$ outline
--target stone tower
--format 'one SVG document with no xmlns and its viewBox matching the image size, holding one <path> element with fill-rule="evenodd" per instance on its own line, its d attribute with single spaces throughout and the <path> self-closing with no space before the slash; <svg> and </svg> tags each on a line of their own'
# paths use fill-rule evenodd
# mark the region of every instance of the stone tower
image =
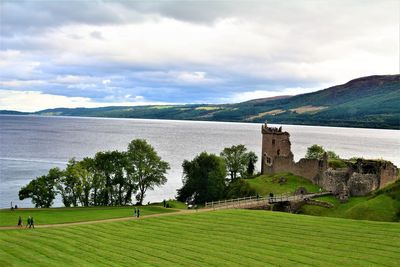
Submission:
<svg viewBox="0 0 400 267">
<path fill-rule="evenodd" d="M 290 134 L 287 132 L 282 132 L 282 127 L 277 128 L 275 127 L 268 127 L 266 122 L 262 127 L 262 170 L 261 170 L 263 174 L 273 173 L 275 172 L 274 168 L 275 162 L 279 157 L 279 165 L 282 167 L 286 167 L 289 171 L 293 166 L 293 154 L 291 151 Z"/>
</svg>

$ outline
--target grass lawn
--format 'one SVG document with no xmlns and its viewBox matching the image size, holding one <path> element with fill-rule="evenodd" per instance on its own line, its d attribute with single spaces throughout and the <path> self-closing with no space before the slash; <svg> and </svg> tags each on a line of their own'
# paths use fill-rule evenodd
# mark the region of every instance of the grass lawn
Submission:
<svg viewBox="0 0 400 267">
<path fill-rule="evenodd" d="M 188 208 L 186 204 L 182 202 L 175 200 L 170 200 L 172 199 L 166 201 L 166 202 L 169 206 L 169 208 L 178 209 L 186 209 Z M 152 206 L 159 206 L 163 207 L 163 202 L 157 202 L 159 203 L 155 203 L 149 204 Z"/>
<path fill-rule="evenodd" d="M 281 174 L 269 175 L 262 175 L 255 178 L 245 180 L 250 184 L 250 187 L 257 191 L 257 193 L 263 196 L 267 195 L 270 193 L 278 194 L 290 192 L 293 193 L 296 189 L 300 187 L 304 187 L 310 192 L 318 192 L 319 187 L 315 185 L 310 181 L 300 176 L 297 176 L 290 173 L 279 173 Z M 283 184 L 279 184 L 279 179 L 282 177 L 286 178 L 287 182 Z"/>
<path fill-rule="evenodd" d="M 314 266 L 398 266 L 400 259 L 400 224 L 351 220 L 263 211 L 239 210 L 222 210 L 162 217 L 144 218 L 140 220 L 29 230 L 0 230 L 0 266 L 58 266 L 62 265 L 83 266 L 209 266 L 264 266 L 268 265 L 291 266 L 309 265 Z"/>
<path fill-rule="evenodd" d="M 133 207 L 78 207 L 74 208 L 64 208 L 34 209 L 36 208 L 28 209 L 19 209 L 12 211 L 8 209 L 0 210 L 0 226 L 17 226 L 18 216 L 22 216 L 25 226 L 28 216 L 32 216 L 34 218 L 35 224 L 53 224 L 75 222 L 97 220 L 133 216 Z M 142 215 L 148 215 L 158 213 L 177 211 L 172 209 L 166 209 L 162 207 L 150 206 L 139 207 Z"/>
</svg>

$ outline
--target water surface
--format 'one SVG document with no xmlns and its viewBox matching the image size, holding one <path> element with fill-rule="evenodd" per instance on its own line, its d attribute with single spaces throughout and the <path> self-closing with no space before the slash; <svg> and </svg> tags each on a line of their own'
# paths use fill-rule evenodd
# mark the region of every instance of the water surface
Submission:
<svg viewBox="0 0 400 267">
<path fill-rule="evenodd" d="M 61 117 L 19 116 L 5 116 L 0 116 L 0 207 L 9 207 L 11 201 L 24 207 L 32 206 L 30 200 L 18 201 L 18 192 L 20 187 L 28 183 L 31 179 L 44 174 L 52 167 L 65 167 L 66 162 L 73 157 L 80 159 L 87 156 L 93 157 L 96 152 L 108 150 L 125 150 L 130 141 L 137 138 L 143 138 L 153 145 L 161 157 L 171 165 L 167 184 L 147 194 L 145 201 L 159 201 L 166 198 L 173 198 L 176 194 L 176 189 L 182 186 L 182 170 L 181 165 L 184 159 L 191 159 L 203 151 L 218 153 L 225 147 L 238 144 L 243 144 L 260 156 L 261 152 L 261 124 L 243 123 L 208 122 L 129 119 L 89 118 Z M 384 130 L 328 127 L 283 125 L 283 129 L 290 132 L 293 152 L 296 160 L 304 156 L 307 148 L 313 144 L 322 144 L 326 149 L 335 151 L 344 158 L 359 156 L 366 158 L 382 158 L 393 161 L 396 165 L 400 166 L 400 130 Z M 57 200 L 54 206 L 62 206 L 61 202 Z"/>
</svg>

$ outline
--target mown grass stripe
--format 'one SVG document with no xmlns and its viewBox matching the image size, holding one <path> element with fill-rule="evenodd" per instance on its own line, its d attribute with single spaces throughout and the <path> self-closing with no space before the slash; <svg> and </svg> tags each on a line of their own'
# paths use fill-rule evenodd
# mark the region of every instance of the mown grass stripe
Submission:
<svg viewBox="0 0 400 267">
<path fill-rule="evenodd" d="M 283 241 L 284 245 L 280 244 L 282 243 L 276 244 L 278 243 L 272 244 L 272 242 L 270 248 L 269 246 L 269 251 L 274 250 L 276 250 L 276 247 L 279 246 L 283 249 L 291 249 L 291 247 L 289 246 L 285 246 L 285 243 L 290 243 L 287 241 Z M 304 253 L 308 254 L 306 253 L 308 252 L 304 252 L 304 248 L 301 248 L 303 249 L 291 253 L 294 254 L 299 254 L 301 258 L 304 254 Z M 229 241 L 232 242 L 239 239 L 238 236 L 234 236 L 236 237 L 232 240 Z M 197 231 L 196 234 L 196 236 L 200 236 L 202 233 Z M 205 235 L 209 235 L 213 236 L 213 233 L 207 232 L 209 233 L 205 233 Z M 240 240 L 241 241 L 246 242 L 246 237 L 245 237 Z M 259 240 L 259 242 L 263 242 L 266 240 Z M 319 251 L 318 255 L 319 257 L 321 253 Z M 308 255 L 311 256 L 316 256 L 314 255 Z M 301 262 L 299 263 L 303 263 L 305 262 Z M 245 245 L 248 246 L 248 244 Z M 209 243 L 208 246 L 210 245 Z M 196 241 L 198 241 L 197 239 Z M 226 241 L 225 239 L 224 241 Z M 336 263 L 338 263 L 337 261 Z M 253 238 L 254 240 L 254 237 Z M 265 248 L 265 245 L 264 246 Z M 292 260 L 293 262 L 293 259 Z"/>
<path fill-rule="evenodd" d="M 1 263 L 23 265 L 61 265 L 72 254 L 77 255 L 68 261 L 68 265 L 174 266 L 263 266 L 267 265 L 284 266 L 297 266 L 301 265 L 318 266 L 397 266 L 400 261 L 400 229 L 397 224 L 380 224 L 363 222 L 339 219 L 333 221 L 322 218 L 258 211 L 224 210 L 225 211 L 202 212 L 190 214 L 180 214 L 162 217 L 145 218 L 138 220 L 72 226 L 59 228 L 37 229 L 29 231 L 0 231 L 0 244 L 8 244 L 7 247 L 0 246 Z M 31 250 L 25 250 L 32 242 L 39 246 L 42 254 L 35 252 L 39 248 L 34 246 Z M 26 245 L 17 244 L 22 240 L 26 240 Z M 33 257 L 37 255 L 39 260 L 35 262 Z M 386 229 L 391 229 L 386 234 Z"/>
</svg>

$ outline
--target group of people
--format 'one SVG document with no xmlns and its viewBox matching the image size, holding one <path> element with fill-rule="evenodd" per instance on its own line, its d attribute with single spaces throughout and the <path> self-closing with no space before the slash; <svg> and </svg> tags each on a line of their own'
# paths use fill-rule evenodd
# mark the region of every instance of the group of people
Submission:
<svg viewBox="0 0 400 267">
<path fill-rule="evenodd" d="M 135 207 L 134 208 L 134 217 L 135 217 L 139 218 L 140 216 L 140 209 Z"/>
<path fill-rule="evenodd" d="M 34 225 L 34 221 L 33 217 L 29 216 L 28 215 L 27 223 L 25 228 L 35 228 Z M 21 216 L 19 216 L 18 221 L 18 227 L 23 227 L 23 221 Z"/>
</svg>

